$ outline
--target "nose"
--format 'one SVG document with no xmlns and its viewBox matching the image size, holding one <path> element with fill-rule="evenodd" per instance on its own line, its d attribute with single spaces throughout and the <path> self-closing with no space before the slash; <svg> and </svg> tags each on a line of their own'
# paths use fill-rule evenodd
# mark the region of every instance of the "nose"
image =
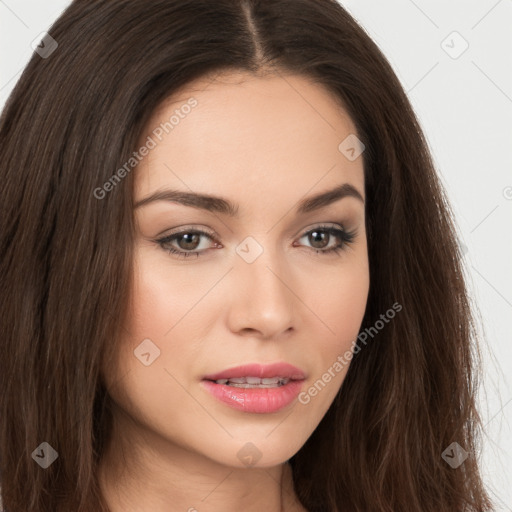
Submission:
<svg viewBox="0 0 512 512">
<path fill-rule="evenodd" d="M 293 306 L 297 299 L 293 289 L 294 285 L 290 272 L 285 270 L 289 266 L 269 250 L 265 250 L 253 263 L 248 263 L 242 258 L 237 257 L 235 261 L 235 267 L 231 273 L 228 320 L 230 331 L 241 335 L 263 339 L 273 339 L 288 333 L 295 327 L 294 322 Z"/>
</svg>

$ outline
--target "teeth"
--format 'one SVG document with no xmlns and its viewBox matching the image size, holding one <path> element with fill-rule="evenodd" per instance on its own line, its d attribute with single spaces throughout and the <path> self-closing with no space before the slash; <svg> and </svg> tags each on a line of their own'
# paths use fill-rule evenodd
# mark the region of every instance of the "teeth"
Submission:
<svg viewBox="0 0 512 512">
<path fill-rule="evenodd" d="M 273 377 L 275 378 L 265 378 L 261 379 L 261 382 L 264 384 L 276 384 L 282 379 L 278 377 Z"/>
<path fill-rule="evenodd" d="M 230 378 L 229 381 L 233 383 L 241 384 L 243 383 L 247 383 L 246 378 L 242 377 L 243 378 Z"/>
<path fill-rule="evenodd" d="M 218 384 L 231 385 L 229 386 L 244 388 L 266 388 L 279 387 L 288 383 L 291 380 L 288 378 L 277 377 L 267 378 L 261 378 L 249 376 L 247 377 L 234 378 L 226 379 L 219 379 L 215 381 Z"/>
</svg>

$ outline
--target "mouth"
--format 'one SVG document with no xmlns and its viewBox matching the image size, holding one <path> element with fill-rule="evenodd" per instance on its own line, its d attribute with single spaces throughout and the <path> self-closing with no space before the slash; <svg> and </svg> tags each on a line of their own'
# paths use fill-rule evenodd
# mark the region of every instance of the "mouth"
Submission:
<svg viewBox="0 0 512 512">
<path fill-rule="evenodd" d="M 306 376 L 304 372 L 296 367 L 285 363 L 277 363 L 269 365 L 252 364 L 235 368 L 231 368 L 218 373 L 205 376 L 202 380 L 203 387 L 214 397 L 224 404 L 241 411 L 255 413 L 267 413 L 276 412 L 288 406 L 298 395 Z"/>
<path fill-rule="evenodd" d="M 283 377 L 264 378 L 252 377 L 246 377 L 225 379 L 218 379 L 212 382 L 218 384 L 247 389 L 263 389 L 280 387 L 287 384 L 292 379 Z"/>
</svg>

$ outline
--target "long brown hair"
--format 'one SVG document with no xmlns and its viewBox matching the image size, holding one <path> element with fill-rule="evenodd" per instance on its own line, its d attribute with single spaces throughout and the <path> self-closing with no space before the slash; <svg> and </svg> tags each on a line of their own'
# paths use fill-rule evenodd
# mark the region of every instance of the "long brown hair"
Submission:
<svg viewBox="0 0 512 512">
<path fill-rule="evenodd" d="M 354 356 L 339 394 L 316 430 L 291 461 L 296 494 L 308 511 L 489 511 L 491 504 L 478 472 L 478 455 L 481 424 L 475 403 L 480 368 L 477 335 L 452 211 L 438 178 L 425 139 L 406 94 L 385 57 L 357 22 L 335 0 L 75 0 L 48 31 L 58 45 L 45 59 L 35 52 L 5 105 L 0 122 L 0 266 L 1 288 L 0 323 L 2 357 L 0 361 L 0 469 L 2 499 L 8 512 L 107 511 L 97 481 L 97 465 L 110 434 L 109 395 L 102 379 L 102 369 L 113 365 L 123 329 L 131 287 L 133 228 L 132 172 L 102 200 L 93 194 L 128 160 L 151 113 L 165 99 L 190 81 L 226 70 L 245 70 L 256 75 L 294 73 L 310 78 L 330 91 L 349 113 L 364 144 L 366 215 L 371 285 L 361 331 L 371 327 L 395 302 L 404 308 Z M 442 455 L 456 441 L 469 457 L 454 468 Z M 46 443 L 59 455 L 45 470 L 35 462 L 38 457 L 54 455 Z"/>
</svg>

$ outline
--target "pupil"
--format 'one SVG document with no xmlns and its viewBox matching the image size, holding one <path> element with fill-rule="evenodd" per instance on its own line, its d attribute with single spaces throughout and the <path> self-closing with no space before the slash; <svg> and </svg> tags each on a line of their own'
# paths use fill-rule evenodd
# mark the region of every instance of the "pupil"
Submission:
<svg viewBox="0 0 512 512">
<path fill-rule="evenodd" d="M 196 248 L 198 245 L 200 235 L 197 233 L 189 233 L 181 236 L 179 242 L 180 248 L 192 250 Z M 182 244 L 183 240 L 185 240 L 185 244 Z"/>
<path fill-rule="evenodd" d="M 310 239 L 313 239 L 311 243 L 314 247 L 318 248 L 322 248 L 326 246 L 327 244 L 325 243 L 327 239 L 326 234 L 327 236 L 327 233 L 323 231 L 318 230 L 310 233 Z M 315 245 L 317 242 L 322 242 L 322 236 L 324 244 L 320 243 L 320 245 L 319 246 Z"/>
</svg>

